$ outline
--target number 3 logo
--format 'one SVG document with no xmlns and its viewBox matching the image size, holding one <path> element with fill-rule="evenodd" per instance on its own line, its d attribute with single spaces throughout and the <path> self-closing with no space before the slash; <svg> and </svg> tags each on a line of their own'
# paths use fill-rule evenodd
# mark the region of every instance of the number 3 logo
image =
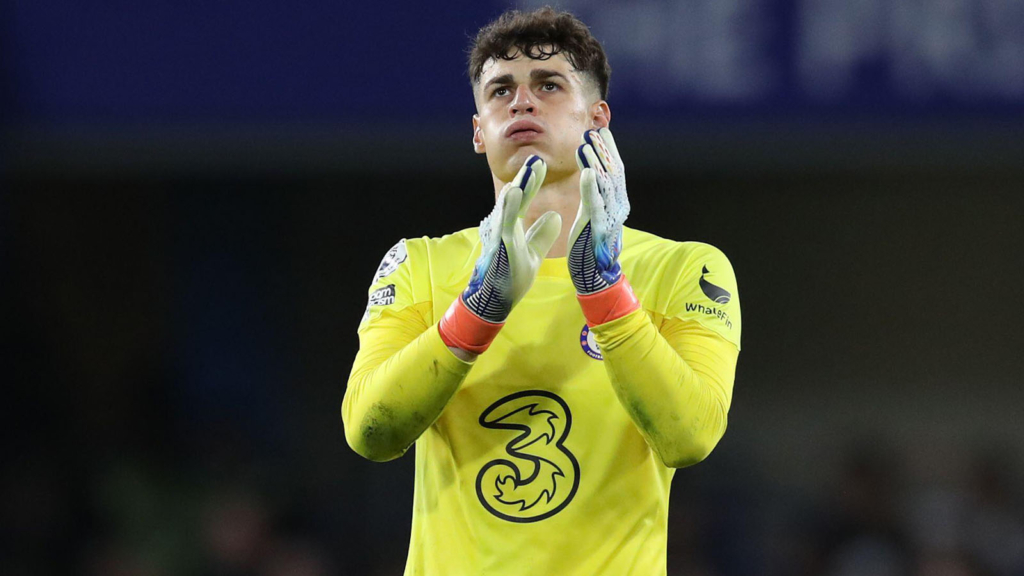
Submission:
<svg viewBox="0 0 1024 576">
<path fill-rule="evenodd" d="M 508 430 L 520 432 L 504 447 L 513 460 L 501 458 L 487 462 L 477 475 L 476 490 L 481 504 L 492 514 L 507 521 L 525 523 L 543 520 L 561 511 L 574 498 L 579 485 L 580 467 L 576 458 L 563 444 L 570 432 L 572 420 L 568 405 L 558 395 L 542 390 L 528 390 L 509 395 L 495 402 L 480 415 L 479 422 L 484 428 L 495 430 Z"/>
</svg>

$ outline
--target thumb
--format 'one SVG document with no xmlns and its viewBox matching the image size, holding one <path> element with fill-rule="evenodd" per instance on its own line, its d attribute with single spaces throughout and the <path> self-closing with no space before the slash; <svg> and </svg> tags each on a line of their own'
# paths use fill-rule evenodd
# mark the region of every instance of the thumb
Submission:
<svg viewBox="0 0 1024 576">
<path fill-rule="evenodd" d="M 557 212 L 549 211 L 541 216 L 530 228 L 527 232 L 526 237 L 527 244 L 531 252 L 538 255 L 542 258 L 546 257 L 556 239 L 559 235 L 561 230 L 561 217 Z"/>
</svg>

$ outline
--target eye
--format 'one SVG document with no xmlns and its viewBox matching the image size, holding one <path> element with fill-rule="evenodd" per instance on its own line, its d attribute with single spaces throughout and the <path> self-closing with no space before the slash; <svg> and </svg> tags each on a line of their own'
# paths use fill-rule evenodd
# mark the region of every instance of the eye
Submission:
<svg viewBox="0 0 1024 576">
<path fill-rule="evenodd" d="M 495 97 L 501 97 L 507 95 L 509 91 L 508 87 L 501 86 L 496 88 L 492 91 L 491 95 Z"/>
<path fill-rule="evenodd" d="M 554 82 L 547 82 L 542 85 L 541 89 L 544 91 L 555 91 L 559 89 L 559 85 Z"/>
</svg>

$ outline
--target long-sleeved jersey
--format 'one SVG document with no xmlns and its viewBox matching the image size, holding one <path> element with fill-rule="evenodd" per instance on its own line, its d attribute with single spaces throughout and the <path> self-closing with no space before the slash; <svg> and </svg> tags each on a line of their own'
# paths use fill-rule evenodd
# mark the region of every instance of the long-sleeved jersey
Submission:
<svg viewBox="0 0 1024 576">
<path fill-rule="evenodd" d="M 397 458 L 415 443 L 415 485 L 411 540 L 405 575 L 665 575 L 669 488 L 675 469 L 701 461 L 724 434 L 740 343 L 741 317 L 735 277 L 729 261 L 716 247 L 696 242 L 675 242 L 626 227 L 620 262 L 640 302 L 641 310 L 599 326 L 587 327 L 564 258 L 546 258 L 531 289 L 513 310 L 490 348 L 471 363 L 460 360 L 442 342 L 436 324 L 466 286 L 480 250 L 475 227 L 444 237 L 403 240 L 387 254 L 372 282 L 367 311 L 359 325 L 360 346 L 341 408 L 347 440 L 357 452 L 376 461 Z"/>
</svg>

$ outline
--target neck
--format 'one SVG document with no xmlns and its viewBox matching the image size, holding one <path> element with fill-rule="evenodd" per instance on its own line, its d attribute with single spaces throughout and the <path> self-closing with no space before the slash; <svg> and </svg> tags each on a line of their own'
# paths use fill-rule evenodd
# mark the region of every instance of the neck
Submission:
<svg viewBox="0 0 1024 576">
<path fill-rule="evenodd" d="M 538 218 L 547 212 L 555 210 L 561 217 L 561 232 L 546 257 L 551 258 L 563 257 L 567 255 L 567 248 L 568 238 L 579 208 L 580 199 L 579 184 L 580 173 L 576 170 L 563 178 L 555 180 L 554 175 L 549 172 L 547 178 L 533 199 L 523 220 L 524 229 L 528 230 Z M 494 181 L 496 197 L 505 183 L 495 177 Z"/>
</svg>

